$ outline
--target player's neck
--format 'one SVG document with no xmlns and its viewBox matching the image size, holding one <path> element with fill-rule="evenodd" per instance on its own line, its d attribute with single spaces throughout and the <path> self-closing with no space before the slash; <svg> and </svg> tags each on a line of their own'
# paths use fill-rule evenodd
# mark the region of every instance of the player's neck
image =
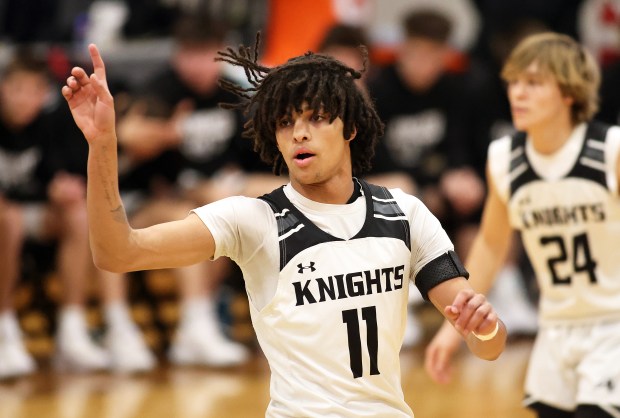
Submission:
<svg viewBox="0 0 620 418">
<path fill-rule="evenodd" d="M 553 123 L 546 123 L 528 130 L 528 136 L 534 148 L 538 153 L 545 154 L 552 154 L 560 149 L 568 140 L 574 129 L 574 125 L 568 120 L 558 120 Z"/>
<path fill-rule="evenodd" d="M 343 179 L 339 178 L 332 178 L 324 182 L 311 184 L 302 184 L 291 179 L 291 184 L 294 189 L 303 196 L 315 202 L 329 204 L 346 204 L 351 197 L 354 191 L 354 185 L 352 177 L 349 174 L 348 178 Z"/>
</svg>

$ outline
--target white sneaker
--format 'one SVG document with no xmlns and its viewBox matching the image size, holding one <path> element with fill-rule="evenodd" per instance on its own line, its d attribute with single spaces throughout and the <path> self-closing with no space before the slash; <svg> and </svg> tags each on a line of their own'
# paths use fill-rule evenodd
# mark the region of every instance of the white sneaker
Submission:
<svg viewBox="0 0 620 418">
<path fill-rule="evenodd" d="M 105 346 L 110 356 L 112 370 L 119 373 L 136 373 L 150 371 L 156 366 L 156 359 L 145 343 L 138 328 L 134 326 L 119 329 L 109 330 L 105 338 Z"/>
<path fill-rule="evenodd" d="M 17 320 L 12 312 L 0 315 L 0 380 L 17 377 L 30 374 L 36 370 L 36 364 L 32 357 L 28 352 L 23 344 L 21 334 Z"/>
<path fill-rule="evenodd" d="M 0 343 L 0 380 L 17 377 L 30 374 L 36 370 L 36 366 L 34 361 L 23 345 L 21 341 L 15 342 L 8 342 L 4 341 Z"/>
<path fill-rule="evenodd" d="M 177 365 L 199 365 L 217 367 L 223 367 L 239 365 L 247 361 L 249 357 L 248 349 L 241 344 L 232 341 L 226 338 L 216 325 L 207 320 L 197 322 L 190 325 L 181 325 L 177 331 L 174 341 L 169 353 L 169 358 L 171 362 Z"/>
<path fill-rule="evenodd" d="M 98 346 L 88 338 L 75 338 L 61 337 L 56 339 L 56 350 L 53 361 L 54 367 L 59 371 L 82 372 L 87 372 L 105 370 L 110 367 L 110 358 L 104 349 Z"/>
<path fill-rule="evenodd" d="M 78 307 L 64 307 L 59 316 L 59 324 L 56 339 L 56 350 L 53 361 L 53 365 L 60 371 L 85 372 L 102 370 L 110 368 L 110 359 L 108 353 L 101 347 L 94 343 L 90 337 L 82 309 Z"/>
</svg>

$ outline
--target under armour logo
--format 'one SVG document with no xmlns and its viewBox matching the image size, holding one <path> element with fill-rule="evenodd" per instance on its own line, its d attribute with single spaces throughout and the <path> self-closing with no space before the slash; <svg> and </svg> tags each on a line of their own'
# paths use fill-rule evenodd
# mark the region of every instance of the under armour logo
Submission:
<svg viewBox="0 0 620 418">
<path fill-rule="evenodd" d="M 316 264 L 312 260 L 308 266 L 303 266 L 302 262 L 297 265 L 298 269 L 298 273 L 303 274 L 305 269 L 310 269 L 311 272 L 313 272 L 317 269 L 313 266 Z"/>
</svg>

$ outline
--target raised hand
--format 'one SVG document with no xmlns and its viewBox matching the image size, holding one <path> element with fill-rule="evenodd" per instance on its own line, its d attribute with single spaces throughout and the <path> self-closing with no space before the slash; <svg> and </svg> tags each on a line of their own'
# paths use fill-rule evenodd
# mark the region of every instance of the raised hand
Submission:
<svg viewBox="0 0 620 418">
<path fill-rule="evenodd" d="M 90 143 L 106 136 L 115 135 L 115 116 L 113 98 L 107 85 L 105 66 L 98 49 L 93 43 L 88 47 L 93 66 L 94 72 L 89 76 L 83 68 L 75 67 L 71 70 L 71 74 L 67 79 L 66 85 L 62 87 L 62 93 L 69 106 L 75 122 L 84 134 L 86 140 Z"/>
</svg>

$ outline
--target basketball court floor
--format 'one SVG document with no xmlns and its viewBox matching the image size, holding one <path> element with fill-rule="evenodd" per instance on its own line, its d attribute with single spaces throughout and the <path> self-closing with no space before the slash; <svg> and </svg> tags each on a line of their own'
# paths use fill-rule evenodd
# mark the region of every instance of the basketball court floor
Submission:
<svg viewBox="0 0 620 418">
<path fill-rule="evenodd" d="M 7 382 L 0 382 L 0 418 L 247 418 L 262 418 L 268 402 L 269 384 L 269 369 L 261 353 L 256 353 L 252 361 L 242 367 L 227 370 L 170 367 L 163 360 L 157 370 L 139 376 L 117 376 L 103 373 L 84 375 L 55 373 L 44 364 L 35 375 Z M 454 380 L 449 385 L 441 386 L 432 382 L 423 369 L 423 347 L 402 350 L 402 380 L 405 396 L 417 418 L 534 418 L 533 414 L 521 407 L 523 377 L 531 346 L 531 338 L 511 342 L 500 358 L 493 363 L 474 358 L 464 349 L 457 358 Z"/>
</svg>

